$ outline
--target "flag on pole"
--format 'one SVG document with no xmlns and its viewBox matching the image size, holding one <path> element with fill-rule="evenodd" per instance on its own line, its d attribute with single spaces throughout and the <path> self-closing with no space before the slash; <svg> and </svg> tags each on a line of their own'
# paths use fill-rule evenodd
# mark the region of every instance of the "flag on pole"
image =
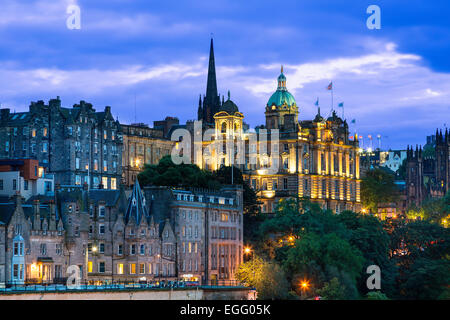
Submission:
<svg viewBox="0 0 450 320">
<path fill-rule="evenodd" d="M 318 97 L 315 103 L 315 106 L 319 106 L 319 99 Z"/>
<path fill-rule="evenodd" d="M 327 90 L 332 90 L 333 89 L 333 85 L 331 81 L 327 88 Z"/>
<path fill-rule="evenodd" d="M 344 107 L 344 103 L 342 102 L 338 104 L 338 107 L 342 107 L 343 108 Z"/>
</svg>

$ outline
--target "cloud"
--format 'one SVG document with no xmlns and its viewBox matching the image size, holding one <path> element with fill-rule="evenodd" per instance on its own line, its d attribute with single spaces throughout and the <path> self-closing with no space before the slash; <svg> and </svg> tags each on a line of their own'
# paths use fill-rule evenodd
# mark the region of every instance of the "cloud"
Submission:
<svg viewBox="0 0 450 320">
<path fill-rule="evenodd" d="M 344 101 L 346 119 L 357 119 L 356 126 L 352 126 L 351 130 L 356 130 L 363 135 L 372 134 L 408 139 L 420 131 L 423 136 L 427 134 L 426 128 L 438 127 L 444 116 L 449 114 L 448 93 L 450 89 L 450 74 L 430 69 L 419 55 L 401 52 L 393 41 L 375 44 L 369 40 L 370 50 L 365 47 L 362 54 L 349 56 L 343 55 L 331 58 L 297 63 L 293 62 L 283 65 L 288 88 L 294 95 L 300 108 L 300 120 L 312 119 L 317 111 L 313 103 L 319 97 L 322 113 L 326 115 L 330 108 L 330 93 L 325 88 L 331 80 L 334 84 L 334 104 Z M 62 67 L 24 67 L 17 63 L 0 63 L 0 93 L 4 107 L 26 107 L 28 96 L 35 100 L 47 96 L 61 95 L 73 100 L 86 99 L 96 99 L 102 103 L 113 106 L 113 112 L 118 113 L 123 120 L 129 117 L 129 97 L 132 92 L 138 92 L 141 106 L 157 105 L 163 108 L 146 108 L 141 110 L 142 118 L 152 120 L 169 114 L 179 116 L 181 120 L 195 118 L 198 94 L 205 91 L 208 59 L 203 55 L 194 58 L 178 57 L 167 57 L 167 62 L 154 64 L 121 63 L 103 67 L 69 69 Z M 276 81 L 282 61 L 271 61 L 265 64 L 256 63 L 217 65 L 218 88 L 221 94 L 231 89 L 233 99 L 245 116 L 245 120 L 253 126 L 264 123 L 264 107 L 269 97 L 276 90 Z"/>
</svg>

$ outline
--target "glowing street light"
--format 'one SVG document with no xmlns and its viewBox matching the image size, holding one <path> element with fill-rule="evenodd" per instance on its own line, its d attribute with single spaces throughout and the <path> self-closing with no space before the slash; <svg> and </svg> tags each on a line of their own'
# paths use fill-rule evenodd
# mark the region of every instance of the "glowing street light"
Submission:
<svg viewBox="0 0 450 320">
<path fill-rule="evenodd" d="M 249 247 L 245 247 L 244 250 L 245 255 L 246 254 L 250 254 L 251 252 L 251 248 Z"/>
<path fill-rule="evenodd" d="M 309 282 L 307 281 L 301 281 L 300 286 L 301 284 L 301 288 L 304 290 L 307 290 L 309 287 Z"/>
</svg>

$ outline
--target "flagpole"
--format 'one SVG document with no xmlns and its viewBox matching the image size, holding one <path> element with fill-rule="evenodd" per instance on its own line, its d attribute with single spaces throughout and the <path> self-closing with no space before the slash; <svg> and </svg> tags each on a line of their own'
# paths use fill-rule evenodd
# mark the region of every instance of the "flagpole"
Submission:
<svg viewBox="0 0 450 320">
<path fill-rule="evenodd" d="M 333 85 L 332 83 L 331 92 L 331 110 L 333 113 Z"/>
</svg>

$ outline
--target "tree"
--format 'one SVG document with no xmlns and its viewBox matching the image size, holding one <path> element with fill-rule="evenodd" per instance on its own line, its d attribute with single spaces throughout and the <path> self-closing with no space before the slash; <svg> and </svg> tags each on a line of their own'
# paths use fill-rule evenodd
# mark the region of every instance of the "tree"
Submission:
<svg viewBox="0 0 450 320">
<path fill-rule="evenodd" d="M 197 165 L 191 164 L 184 164 L 176 165 L 172 162 L 170 154 L 167 156 L 163 157 L 157 165 L 150 165 L 146 164 L 143 171 L 138 175 L 138 179 L 141 185 L 152 185 L 187 188 L 197 188 L 220 189 L 221 185 L 214 177 L 212 172 L 200 169 Z"/>
<path fill-rule="evenodd" d="M 450 276 L 449 272 L 450 268 L 450 261 L 447 259 L 432 260 L 428 259 L 418 259 L 405 275 L 406 281 L 401 285 L 401 290 L 404 296 L 408 299 L 435 300 L 435 299 L 444 298 L 448 293 L 448 286 L 450 283 Z"/>
<path fill-rule="evenodd" d="M 333 277 L 330 281 L 325 283 L 325 284 L 322 288 L 317 290 L 317 294 L 324 300 L 342 300 L 346 299 L 345 293 L 345 289 L 340 283 L 337 277 Z"/>
<path fill-rule="evenodd" d="M 361 186 L 361 199 L 364 206 L 368 208 L 373 212 L 378 212 L 378 206 L 383 203 L 387 203 L 395 201 L 397 198 L 397 193 L 398 189 L 394 182 L 394 176 L 381 169 L 374 169 L 367 171 L 366 176 L 362 179 Z"/>
<path fill-rule="evenodd" d="M 367 298 L 367 300 L 389 300 L 389 298 L 383 293 L 379 291 L 371 291 L 373 292 L 368 292 L 366 296 Z"/>
<path fill-rule="evenodd" d="M 383 290 L 392 296 L 396 291 L 395 286 L 395 279 L 398 275 L 398 271 L 394 262 L 389 260 L 389 235 L 383 227 L 383 223 L 375 217 L 356 213 L 349 211 L 345 211 L 336 217 L 340 221 L 345 225 L 347 230 L 346 237 L 350 244 L 359 249 L 364 257 L 363 270 L 366 270 L 369 265 L 378 265 L 383 270 L 382 275 Z M 360 277 L 358 284 L 359 292 L 364 295 L 368 290 L 366 283 L 366 277 Z"/>
<path fill-rule="evenodd" d="M 341 238 L 334 233 L 319 235 L 311 232 L 303 235 L 300 239 L 295 242 L 295 245 L 288 250 L 283 266 L 288 274 L 301 275 L 304 279 L 309 279 L 314 283 L 319 284 L 337 277 L 341 283 L 345 283 L 346 298 L 352 299 L 357 297 L 356 284 L 356 279 L 361 275 L 362 265 L 364 260 L 360 251 L 352 246 L 345 240 Z"/>
<path fill-rule="evenodd" d="M 281 299 L 286 299 L 288 296 L 288 290 L 289 286 L 284 272 L 279 265 L 273 262 L 265 260 L 255 255 L 254 255 L 252 259 L 249 261 L 240 265 L 237 271 L 236 276 L 239 281 L 245 285 L 256 288 L 258 295 L 258 299 L 268 300 Z"/>
</svg>

